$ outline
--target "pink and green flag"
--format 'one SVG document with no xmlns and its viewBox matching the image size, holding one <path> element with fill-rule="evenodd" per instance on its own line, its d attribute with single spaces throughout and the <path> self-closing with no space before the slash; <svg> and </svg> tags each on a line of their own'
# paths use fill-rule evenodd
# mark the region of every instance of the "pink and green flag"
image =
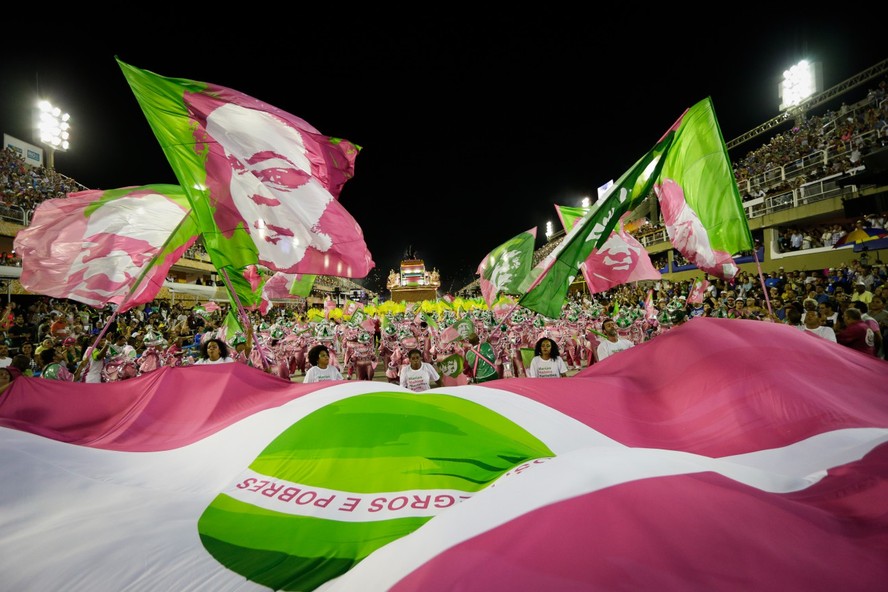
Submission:
<svg viewBox="0 0 888 592">
<path fill-rule="evenodd" d="M 733 259 L 734 254 L 753 249 L 753 242 L 739 192 L 711 99 L 707 98 L 688 109 L 668 131 L 666 137 L 673 136 L 672 147 L 664 155 L 662 168 L 654 186 L 669 237 L 676 249 L 701 270 L 722 279 L 732 279 L 739 270 Z"/>
<path fill-rule="evenodd" d="M 533 227 L 500 245 L 487 254 L 479 265 L 476 274 L 480 275 L 479 282 L 482 294 L 487 305 L 491 307 L 498 294 L 502 293 L 513 294 L 521 294 L 519 286 L 532 267 L 532 258 L 537 231 L 537 227 Z"/>
<path fill-rule="evenodd" d="M 731 255 L 752 248 L 753 244 L 746 217 L 711 101 L 708 97 L 687 110 L 654 147 L 623 174 L 573 227 L 559 245 L 528 274 L 521 286 L 524 293 L 518 303 L 550 318 L 559 318 L 570 285 L 577 275 L 581 264 L 607 241 L 621 217 L 638 206 L 653 192 L 658 196 L 669 236 L 675 247 L 689 260 L 708 273 L 723 278 L 733 277 L 737 270 Z"/>
<path fill-rule="evenodd" d="M 296 274 L 290 289 L 290 293 L 297 296 L 306 297 L 310 295 L 312 289 L 317 276 L 316 274 Z"/>
<path fill-rule="evenodd" d="M 701 304 L 704 299 L 706 290 L 710 283 L 704 278 L 695 281 L 694 285 L 687 298 L 687 302 L 690 303 Z"/>
<path fill-rule="evenodd" d="M 67 197 L 47 200 L 38 205 L 30 225 L 17 234 L 13 245 L 24 261 L 20 282 L 30 292 L 79 301 L 94 307 L 117 304 L 119 313 L 154 299 L 160 290 L 171 267 L 197 239 L 197 226 L 188 200 L 180 186 L 156 184 L 109 190 L 94 190 L 71 193 Z"/>
<path fill-rule="evenodd" d="M 310 292 L 316 276 L 307 274 L 291 274 L 280 272 L 275 272 L 271 277 L 264 281 L 262 285 L 262 290 L 263 306 L 267 303 L 270 307 L 270 301 L 275 300 L 288 300 L 292 301 L 299 297 L 306 297 Z"/>
<path fill-rule="evenodd" d="M 348 141 L 327 137 L 302 119 L 240 92 L 214 84 L 161 76 L 117 61 L 164 152 L 193 207 L 197 223 L 214 266 L 227 268 L 232 276 L 254 263 L 275 271 L 347 277 L 364 277 L 374 265 L 359 225 L 337 200 L 344 183 L 353 176 L 355 158 L 360 148 Z M 245 284 L 235 286 L 244 304 L 259 304 L 260 291 L 244 292 Z"/>
<path fill-rule="evenodd" d="M 581 264 L 580 269 L 590 293 L 601 293 L 623 284 L 646 280 L 658 280 L 662 277 L 660 272 L 654 267 L 644 246 L 625 229 L 623 221 L 621 221 L 601 247 L 593 250 L 587 259 Z M 555 206 L 566 232 L 589 211 L 588 207 Z"/>
</svg>

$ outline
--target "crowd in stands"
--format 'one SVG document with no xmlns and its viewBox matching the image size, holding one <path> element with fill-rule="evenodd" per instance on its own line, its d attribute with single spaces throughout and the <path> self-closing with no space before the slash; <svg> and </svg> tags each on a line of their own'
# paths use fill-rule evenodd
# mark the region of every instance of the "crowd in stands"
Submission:
<svg viewBox="0 0 888 592">
<path fill-rule="evenodd" d="M 881 213 L 868 216 L 852 223 L 841 223 L 827 224 L 782 226 L 778 228 L 778 247 L 780 252 L 784 253 L 826 247 L 833 247 L 855 229 L 875 233 L 886 231 L 885 225 L 887 213 Z"/>
<path fill-rule="evenodd" d="M 769 142 L 751 151 L 734 163 L 734 173 L 744 198 L 748 200 L 796 188 L 813 179 L 848 171 L 860 165 L 862 157 L 874 150 L 888 144 L 888 81 L 883 80 L 862 99 L 851 105 L 843 103 L 838 111 L 828 110 L 823 115 L 810 115 L 786 132 L 774 135 Z M 810 160 L 815 163 L 811 169 L 804 166 L 806 157 L 817 154 L 826 156 Z M 782 168 L 781 174 L 775 174 Z"/>
<path fill-rule="evenodd" d="M 87 189 L 74 180 L 63 175 L 54 170 L 32 167 L 26 164 L 23 158 L 10 147 L 0 150 L 0 203 L 0 213 L 5 218 L 23 225 L 28 224 L 38 204 L 47 199 L 63 197 L 68 193 Z"/>
</svg>

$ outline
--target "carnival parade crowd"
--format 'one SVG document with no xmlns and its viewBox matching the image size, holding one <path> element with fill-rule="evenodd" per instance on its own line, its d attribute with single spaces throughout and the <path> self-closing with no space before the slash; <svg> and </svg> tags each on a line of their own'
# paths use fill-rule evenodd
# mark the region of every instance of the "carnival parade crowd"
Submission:
<svg viewBox="0 0 888 592">
<path fill-rule="evenodd" d="M 599 345 L 609 337 L 606 324 L 616 328 L 616 337 L 636 345 L 702 316 L 787 324 L 837 342 L 841 346 L 884 359 L 884 339 L 888 331 L 888 279 L 884 266 L 874 267 L 855 261 L 836 269 L 783 271 L 760 276 L 741 271 L 732 283 L 712 278 L 700 298 L 693 297 L 693 281 L 642 282 L 620 286 L 604 293 L 571 295 L 559 319 L 545 318 L 504 297 L 490 309 L 481 298 L 461 298 L 411 303 L 361 304 L 349 301 L 341 308 L 328 301 L 324 307 L 305 310 L 298 305 L 276 306 L 265 318 L 250 312 L 247 333 L 226 328 L 227 306 L 187 308 L 159 300 L 116 315 L 111 305 L 99 310 L 73 301 L 41 297 L 24 307 L 11 300 L 3 314 L 0 344 L 0 387 L 22 375 L 61 380 L 101 382 L 127 379 L 168 366 L 226 362 L 244 363 L 289 380 L 304 377 L 311 367 L 309 350 L 324 345 L 331 364 L 347 380 L 372 380 L 383 371 L 387 380 L 396 385 L 413 352 L 440 374 L 440 384 L 450 385 L 494 379 L 527 376 L 531 358 L 540 339 L 553 341 L 568 370 L 574 372 L 599 361 Z"/>
</svg>

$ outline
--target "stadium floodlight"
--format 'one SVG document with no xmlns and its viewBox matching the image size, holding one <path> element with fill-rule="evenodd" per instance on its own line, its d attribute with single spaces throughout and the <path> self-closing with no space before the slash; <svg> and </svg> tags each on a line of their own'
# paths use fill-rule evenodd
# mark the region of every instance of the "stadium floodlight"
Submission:
<svg viewBox="0 0 888 592">
<path fill-rule="evenodd" d="M 46 165 L 49 170 L 54 170 L 54 153 L 59 150 L 64 151 L 69 149 L 70 127 L 70 115 L 46 100 L 38 102 L 38 117 L 37 128 L 39 132 L 40 141 L 47 147 L 48 151 Z"/>
<path fill-rule="evenodd" d="M 546 223 L 546 227 L 545 234 L 547 240 L 549 240 L 552 236 L 554 232 L 553 229 L 553 225 L 551 221 L 547 221 Z"/>
<path fill-rule="evenodd" d="M 780 111 L 786 111 L 798 106 L 810 97 L 821 91 L 822 83 L 820 71 L 820 64 L 806 60 L 801 60 L 800 62 L 792 66 L 783 73 L 783 77 L 778 88 L 778 94 L 782 101 L 779 107 Z"/>
</svg>

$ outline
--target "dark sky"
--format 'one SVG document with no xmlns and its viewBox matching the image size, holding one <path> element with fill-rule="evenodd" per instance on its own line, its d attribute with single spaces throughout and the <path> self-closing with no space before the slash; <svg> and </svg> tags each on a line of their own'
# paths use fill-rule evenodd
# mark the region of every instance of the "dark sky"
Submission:
<svg viewBox="0 0 888 592">
<path fill-rule="evenodd" d="M 72 150 L 55 154 L 55 168 L 90 188 L 105 189 L 150 183 L 177 182 L 114 58 L 161 75 L 219 84 L 241 91 L 303 118 L 325 134 L 348 139 L 361 146 L 353 178 L 344 187 L 340 200 L 362 227 L 376 265 L 366 284 L 376 291 L 411 245 L 429 268 L 439 269 L 444 291 L 455 291 L 474 279 L 476 267 L 489 250 L 517 234 L 538 225 L 538 246 L 543 244 L 546 220 L 558 224 L 554 204 L 578 205 L 583 196 L 595 196 L 597 187 L 621 174 L 650 149 L 687 107 L 711 95 L 726 142 L 779 115 L 777 85 L 785 68 L 803 58 L 821 62 L 826 89 L 888 58 L 883 24 L 858 13 L 851 24 L 768 24 L 768 16 L 734 17 L 703 26 L 665 17 L 654 19 L 662 30 L 623 20 L 597 20 L 577 14 L 548 19 L 534 14 L 504 22 L 426 18 L 402 15 L 399 23 L 331 19 L 323 27 L 282 17 L 273 34 L 252 22 L 246 32 L 234 32 L 234 21 L 218 41 L 188 40 L 181 26 L 138 30 L 138 18 L 124 30 L 71 25 L 72 41 L 56 44 L 26 36 L 5 38 L 5 54 L 0 63 L 0 131 L 36 144 L 30 117 L 38 92 L 72 114 Z M 730 154 L 736 161 L 750 146 L 741 146 Z"/>
</svg>

